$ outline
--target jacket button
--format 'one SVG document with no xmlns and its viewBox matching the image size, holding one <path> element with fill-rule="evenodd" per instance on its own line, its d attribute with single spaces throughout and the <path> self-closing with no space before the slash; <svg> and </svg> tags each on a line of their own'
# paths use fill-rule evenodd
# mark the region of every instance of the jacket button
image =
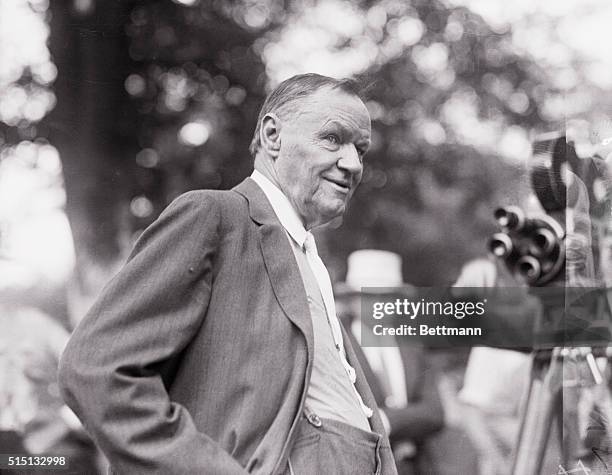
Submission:
<svg viewBox="0 0 612 475">
<path fill-rule="evenodd" d="M 311 413 L 307 416 L 308 421 L 314 426 L 316 427 L 320 427 L 323 425 L 322 424 L 321 420 L 317 414 Z"/>
</svg>

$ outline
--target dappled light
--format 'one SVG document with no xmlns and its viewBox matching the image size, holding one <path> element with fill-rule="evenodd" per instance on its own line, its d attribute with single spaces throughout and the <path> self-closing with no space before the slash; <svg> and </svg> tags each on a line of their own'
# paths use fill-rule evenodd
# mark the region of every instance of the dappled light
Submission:
<svg viewBox="0 0 612 475">
<path fill-rule="evenodd" d="M 3 18 L 0 30 L 0 56 L 2 63 L 0 70 L 0 121 L 10 126 L 16 126 L 39 122 L 55 105 L 55 97 L 48 87 L 56 79 L 57 69 L 51 59 L 46 43 L 48 32 L 48 26 L 45 22 L 45 14 L 48 2 L 34 1 L 29 4 L 23 1 L 16 2 L 3 2 L 0 6 L 0 18 Z M 20 81 L 24 76 L 32 79 L 29 81 Z"/>
<path fill-rule="evenodd" d="M 70 227 L 63 210 L 66 200 L 61 171 L 61 163 L 57 150 L 51 145 L 42 141 L 33 142 L 23 141 L 13 147 L 6 148 L 1 152 L 0 172 L 0 290 L 22 285 L 28 287 L 45 282 L 56 284 L 64 283 L 71 273 L 74 262 L 74 252 Z"/>
</svg>

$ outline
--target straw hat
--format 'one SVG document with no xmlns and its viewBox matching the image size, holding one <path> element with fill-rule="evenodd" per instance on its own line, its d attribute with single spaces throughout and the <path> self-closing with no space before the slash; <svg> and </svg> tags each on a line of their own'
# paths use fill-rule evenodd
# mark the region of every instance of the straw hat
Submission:
<svg viewBox="0 0 612 475">
<path fill-rule="evenodd" d="M 335 289 L 336 295 L 341 296 L 359 293 L 392 294 L 399 293 L 398 286 L 404 289 L 410 285 L 403 282 L 402 271 L 402 260 L 400 255 L 392 252 L 373 249 L 362 249 L 350 254 L 347 261 L 347 273 L 345 282 L 338 282 Z M 369 288 L 362 291 L 364 287 Z"/>
</svg>

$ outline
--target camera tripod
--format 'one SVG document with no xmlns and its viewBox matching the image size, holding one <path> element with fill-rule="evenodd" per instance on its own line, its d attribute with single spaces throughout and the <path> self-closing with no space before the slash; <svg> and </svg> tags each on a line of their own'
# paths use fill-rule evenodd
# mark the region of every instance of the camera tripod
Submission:
<svg viewBox="0 0 612 475">
<path fill-rule="evenodd" d="M 573 473 L 565 469 L 580 463 L 582 457 L 594 455 L 602 461 L 596 450 L 612 455 L 612 399 L 611 390 L 612 347 L 604 340 L 593 346 L 552 346 L 547 348 L 542 345 L 532 352 L 532 367 L 526 400 L 514 455 L 512 475 L 540 475 L 553 426 L 556 421 L 561 457 L 559 473 Z M 586 448 L 581 438 L 579 411 L 580 394 L 586 387 L 593 390 L 594 401 L 591 410 L 597 409 L 606 443 L 602 446 Z M 591 318 L 591 328 L 596 335 L 609 326 L 608 298 L 599 292 L 592 304 L 583 308 Z M 543 299 L 543 312 L 536 320 L 535 335 L 551 335 L 551 322 L 559 320 L 559 309 L 566 310 L 565 306 L 554 308 L 554 299 Z M 612 473 L 612 466 L 599 473 Z M 556 342 L 576 340 L 562 340 L 557 336 Z"/>
</svg>

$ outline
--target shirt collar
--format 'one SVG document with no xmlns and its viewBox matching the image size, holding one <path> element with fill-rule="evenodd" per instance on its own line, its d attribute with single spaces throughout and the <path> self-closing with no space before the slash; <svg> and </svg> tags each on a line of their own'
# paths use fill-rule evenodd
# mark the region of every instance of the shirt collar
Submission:
<svg viewBox="0 0 612 475">
<path fill-rule="evenodd" d="M 263 191 L 271 205 L 282 226 L 301 249 L 303 247 L 307 234 L 302 222 L 297 213 L 284 193 L 280 189 L 258 170 L 254 170 L 251 177 Z"/>
</svg>

